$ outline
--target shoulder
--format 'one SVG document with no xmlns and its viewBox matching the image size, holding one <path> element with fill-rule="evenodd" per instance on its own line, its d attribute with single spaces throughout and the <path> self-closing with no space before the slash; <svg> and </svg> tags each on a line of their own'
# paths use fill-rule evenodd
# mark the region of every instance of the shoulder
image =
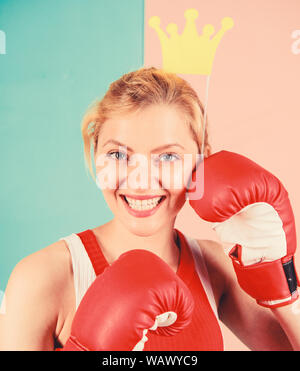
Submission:
<svg viewBox="0 0 300 371">
<path fill-rule="evenodd" d="M 223 245 L 219 242 L 212 240 L 200 240 L 196 239 L 197 242 L 202 253 L 211 283 L 215 298 L 218 306 L 219 306 L 223 296 L 227 293 L 230 286 L 230 283 L 235 276 L 233 268 L 230 259 L 226 254 Z"/>
<path fill-rule="evenodd" d="M 224 261 L 225 261 L 229 260 L 225 253 L 223 245 L 219 242 L 212 240 L 204 240 L 196 239 L 197 242 L 199 247 L 200 248 L 205 259 L 206 264 L 210 266 L 214 264 L 216 268 L 219 267 L 223 266 Z"/>
<path fill-rule="evenodd" d="M 72 272 L 72 267 L 70 254 L 64 241 L 60 240 L 38 251 L 31 254 L 24 258 L 16 265 L 11 274 L 5 292 L 5 315 L 2 320 L 2 331 L 10 333 L 11 345 L 6 338 L 4 343 L 8 347 L 13 346 L 20 349 L 24 349 L 31 346 L 35 349 L 42 345 L 44 349 L 53 346 L 45 342 L 50 342 L 57 330 L 57 326 L 60 326 L 59 322 L 63 323 L 61 311 L 65 304 L 65 295 L 71 282 Z M 22 308 L 22 316 L 20 316 L 20 308 Z"/>
<path fill-rule="evenodd" d="M 62 240 L 60 240 L 48 246 L 25 257 L 17 264 L 13 270 L 8 283 L 8 290 L 12 285 L 16 288 L 20 288 L 20 286 L 29 290 L 37 292 L 44 292 L 45 288 L 48 292 L 48 294 L 53 291 L 59 291 L 60 285 L 67 276 L 72 268 L 70 256 L 66 243 Z"/>
</svg>

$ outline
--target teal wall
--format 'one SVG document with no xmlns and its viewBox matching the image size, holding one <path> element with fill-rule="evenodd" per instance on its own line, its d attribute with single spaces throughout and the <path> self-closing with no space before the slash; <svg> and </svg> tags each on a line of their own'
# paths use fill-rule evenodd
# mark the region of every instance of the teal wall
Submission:
<svg viewBox="0 0 300 371">
<path fill-rule="evenodd" d="M 143 0 L 0 0 L 0 29 L 6 33 L 6 55 L 0 54 L 0 161 L 1 168 L 0 219 L 0 300 L 10 274 L 16 263 L 24 257 L 56 241 L 61 237 L 100 225 L 111 219 L 112 215 L 98 189 L 85 170 L 80 125 L 81 117 L 92 100 L 102 97 L 111 82 L 130 70 L 135 70 L 143 65 Z"/>
</svg>

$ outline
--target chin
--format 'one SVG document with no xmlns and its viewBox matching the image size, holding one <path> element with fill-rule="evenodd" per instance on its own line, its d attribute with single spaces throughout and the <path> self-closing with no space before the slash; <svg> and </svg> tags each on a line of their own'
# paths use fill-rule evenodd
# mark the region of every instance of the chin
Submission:
<svg viewBox="0 0 300 371">
<path fill-rule="evenodd" d="M 158 223 L 160 224 L 154 223 L 146 223 L 148 222 L 142 223 L 130 223 L 127 221 L 125 225 L 126 228 L 133 234 L 137 236 L 144 237 L 152 236 L 156 233 L 163 227 L 163 223 Z"/>
</svg>

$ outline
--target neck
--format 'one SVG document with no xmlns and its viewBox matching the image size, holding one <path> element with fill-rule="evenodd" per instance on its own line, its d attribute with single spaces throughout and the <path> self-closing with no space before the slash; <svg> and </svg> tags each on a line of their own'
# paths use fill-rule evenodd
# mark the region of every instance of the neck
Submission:
<svg viewBox="0 0 300 371">
<path fill-rule="evenodd" d="M 174 230 L 174 223 L 171 224 L 160 229 L 153 234 L 145 236 L 136 235 L 126 228 L 118 220 L 114 219 L 109 222 L 99 227 L 94 230 L 101 245 L 104 254 L 107 260 L 110 264 L 120 256 L 121 254 L 134 249 L 143 249 L 151 252 L 157 255 L 169 265 L 175 271 L 177 271 L 179 259 L 179 250 L 176 244 L 176 234 Z"/>
</svg>

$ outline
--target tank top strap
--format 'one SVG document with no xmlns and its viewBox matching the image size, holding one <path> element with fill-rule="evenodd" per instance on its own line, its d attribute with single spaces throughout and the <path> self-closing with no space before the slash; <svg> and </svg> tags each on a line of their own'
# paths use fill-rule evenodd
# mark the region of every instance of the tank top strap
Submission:
<svg viewBox="0 0 300 371">
<path fill-rule="evenodd" d="M 184 282 L 189 282 L 192 276 L 191 272 L 196 272 L 199 278 L 206 295 L 211 306 L 217 319 L 218 319 L 218 314 L 217 307 L 214 296 L 209 275 L 207 269 L 202 251 L 196 240 L 184 234 L 175 228 L 175 230 L 180 238 L 181 242 L 182 252 L 182 264 L 180 264 L 178 275 L 184 277 Z M 192 261 L 193 263 L 193 270 L 192 267 Z M 187 257 L 188 253 L 190 255 Z"/>
<path fill-rule="evenodd" d="M 77 234 L 81 240 L 89 257 L 94 270 L 96 275 L 97 276 L 103 272 L 105 268 L 109 266 L 109 265 L 104 256 L 94 233 L 92 230 L 89 229 L 82 232 L 78 233 Z"/>
<path fill-rule="evenodd" d="M 217 303 L 216 303 L 211 282 L 205 261 L 205 259 L 201 247 L 196 240 L 186 235 L 185 236 L 193 256 L 195 264 L 195 268 L 203 287 L 211 306 L 217 319 L 219 318 L 218 315 Z"/>
</svg>

